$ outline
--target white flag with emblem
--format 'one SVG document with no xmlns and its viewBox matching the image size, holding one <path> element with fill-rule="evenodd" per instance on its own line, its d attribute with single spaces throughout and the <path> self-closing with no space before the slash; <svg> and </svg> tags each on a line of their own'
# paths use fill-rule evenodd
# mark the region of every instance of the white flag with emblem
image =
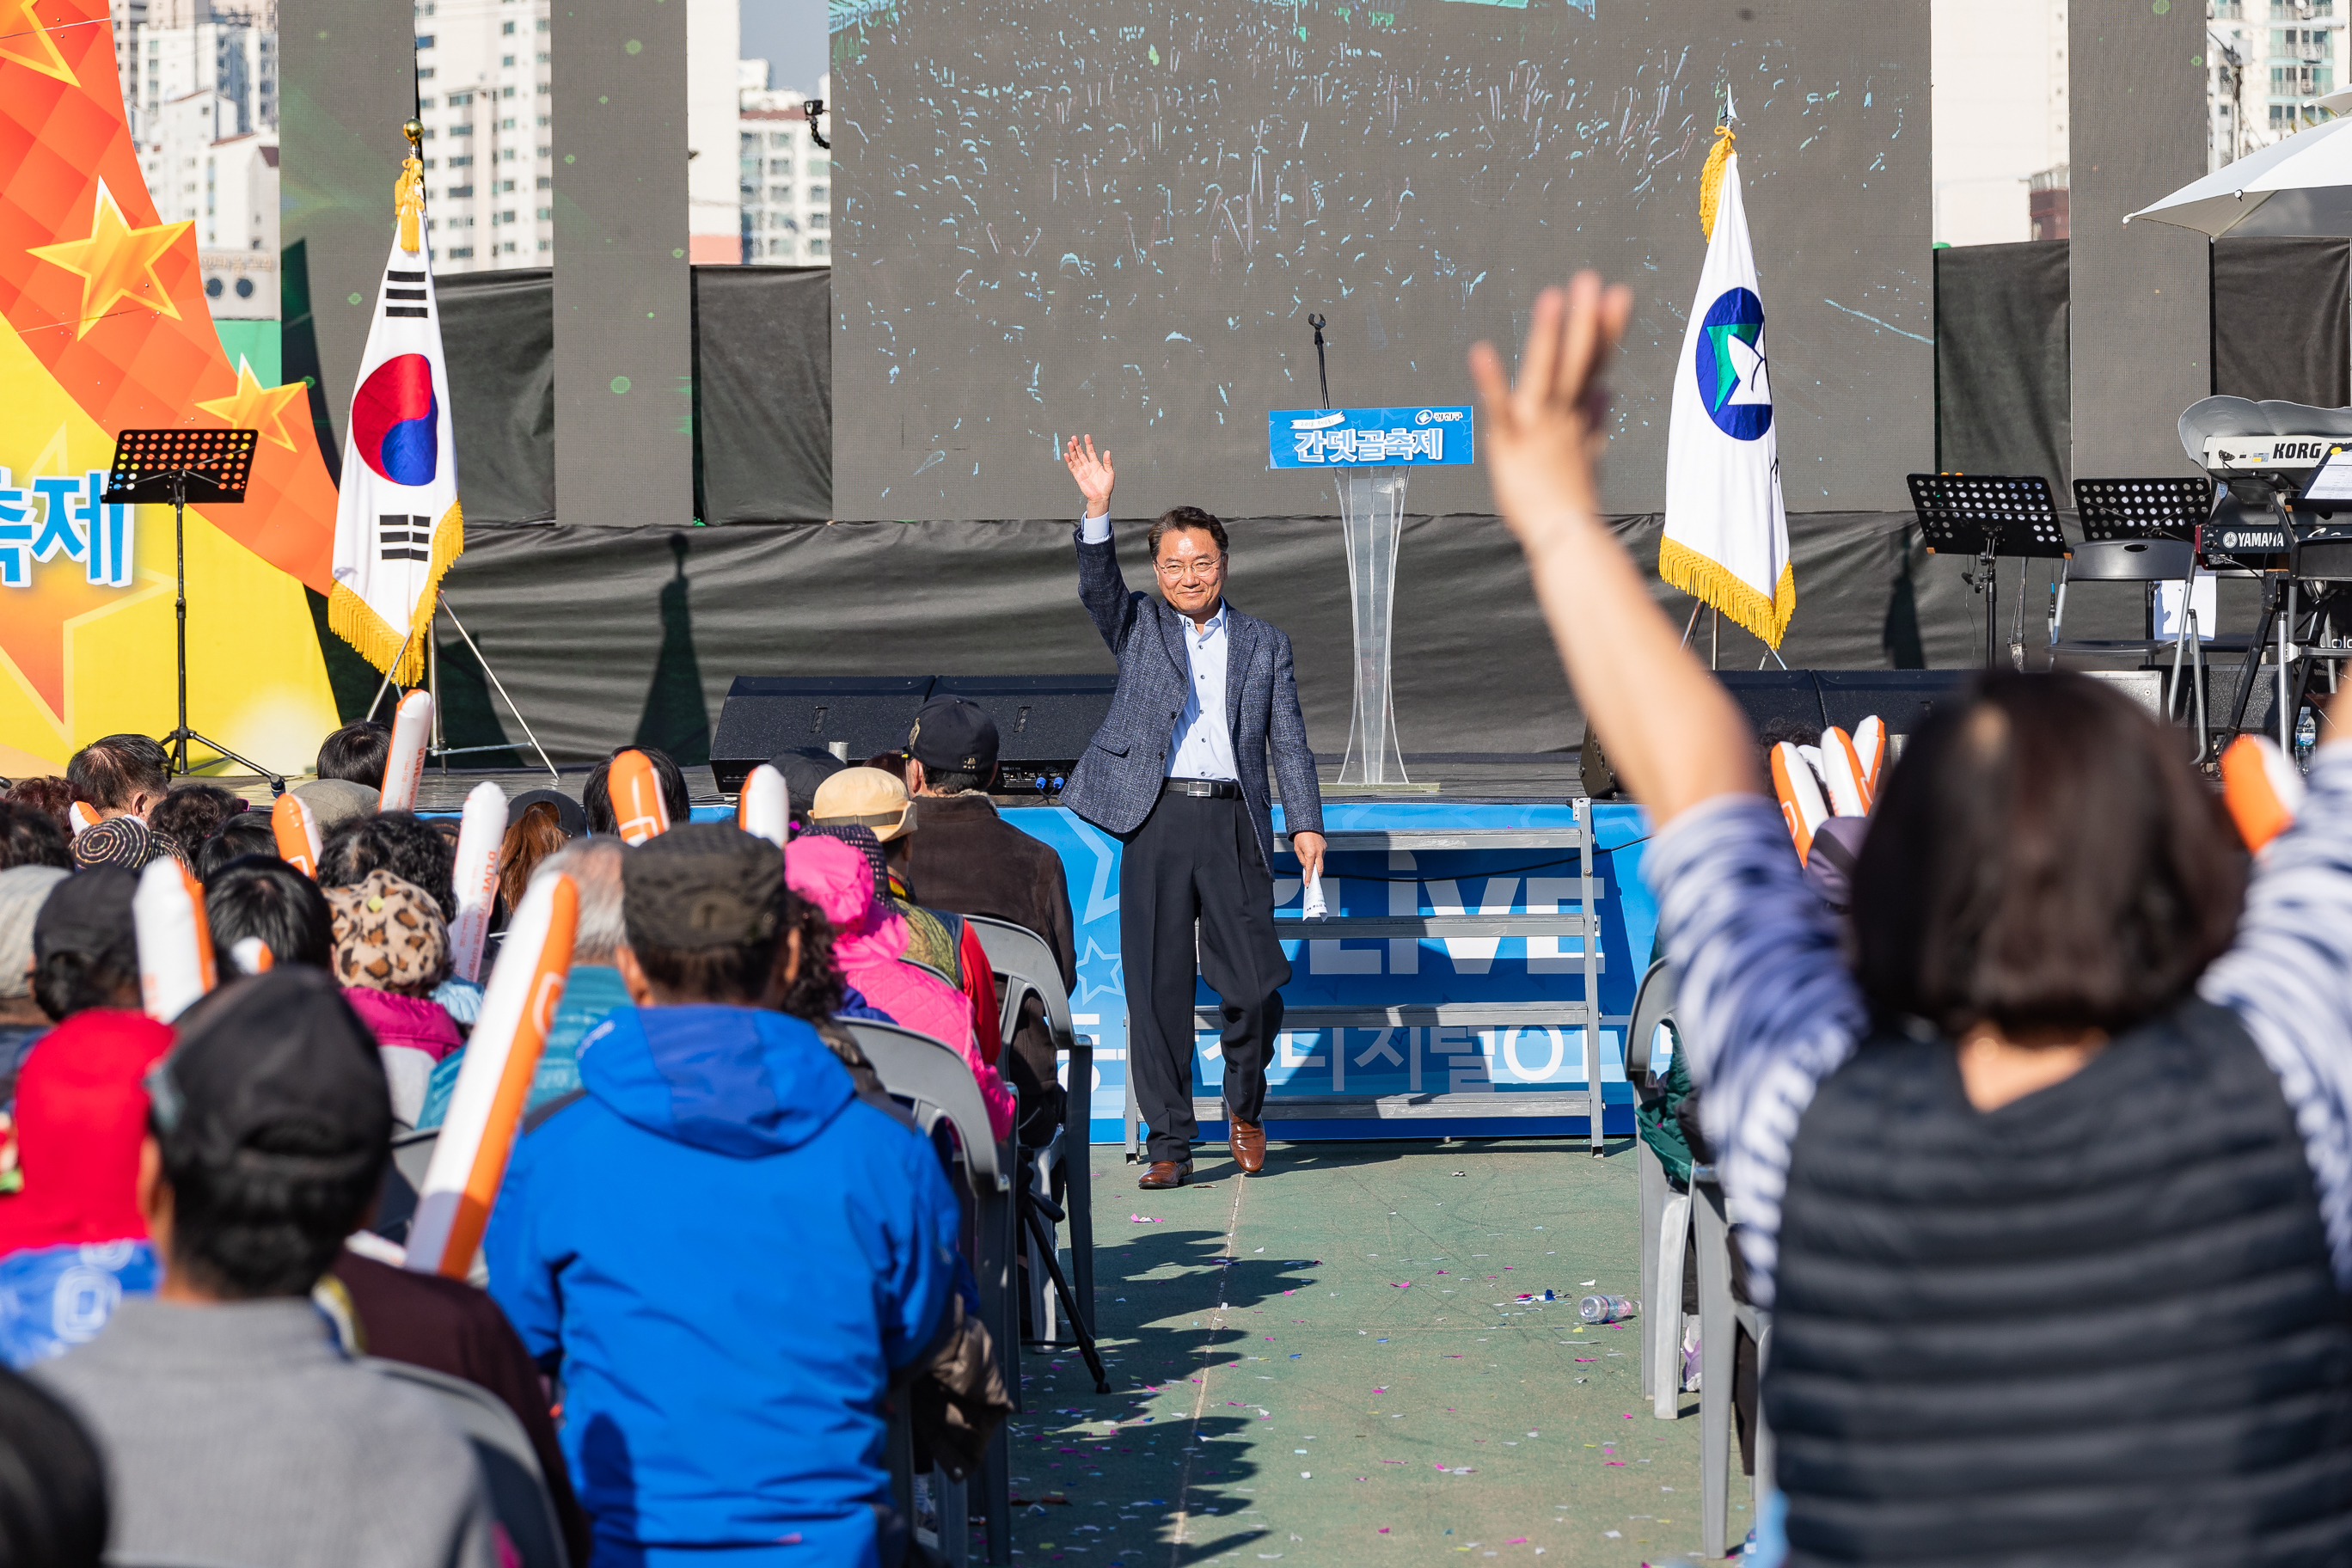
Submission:
<svg viewBox="0 0 2352 1568">
<path fill-rule="evenodd" d="M 333 552 L 329 625 L 374 665 L 410 685 L 421 676 L 426 631 L 441 577 L 464 547 L 447 379 L 422 211 L 421 169 L 413 153 L 395 188 L 398 225 L 383 273 L 347 424 Z"/>
<path fill-rule="evenodd" d="M 1675 377 L 1671 405 L 1664 532 L 1658 565 L 1664 582 L 1702 599 L 1777 649 L 1794 609 L 1795 584 L 1779 471 L 1763 311 L 1730 132 L 1721 130 L 1702 177 L 1702 220 L 1710 238 Z"/>
</svg>

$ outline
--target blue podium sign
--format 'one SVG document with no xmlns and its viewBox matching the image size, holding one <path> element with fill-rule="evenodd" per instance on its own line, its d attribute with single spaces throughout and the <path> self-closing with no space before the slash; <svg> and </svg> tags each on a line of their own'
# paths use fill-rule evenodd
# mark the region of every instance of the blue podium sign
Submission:
<svg viewBox="0 0 2352 1568">
<path fill-rule="evenodd" d="M 1323 468 L 1354 467 L 1413 467 L 1469 465 L 1475 461 L 1472 408 L 1465 406 L 1410 405 L 1381 408 L 1272 410 L 1268 414 L 1269 468 Z"/>
</svg>

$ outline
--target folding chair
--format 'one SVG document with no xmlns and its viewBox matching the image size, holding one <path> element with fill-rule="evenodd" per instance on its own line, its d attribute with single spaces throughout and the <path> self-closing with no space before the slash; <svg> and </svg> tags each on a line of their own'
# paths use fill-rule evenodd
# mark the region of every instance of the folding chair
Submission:
<svg viewBox="0 0 2352 1568">
<path fill-rule="evenodd" d="M 536 1454 L 519 1419 L 502 1400 L 478 1385 L 436 1371 L 383 1358 L 362 1357 L 358 1363 L 384 1377 L 425 1391 L 473 1447 L 497 1521 L 510 1540 L 522 1568 L 570 1568 L 559 1521 Z"/>
<path fill-rule="evenodd" d="M 1683 1268 L 1692 1224 L 1692 1197 L 1675 1191 L 1663 1161 L 1644 1138 L 1635 1139 L 1641 1212 L 1641 1387 L 1658 1420 L 1676 1420 L 1680 1413 Z M 1625 1045 L 1625 1068 L 1641 1106 L 1659 1098 L 1653 1050 L 1659 1028 L 1673 1029 L 1677 977 L 1664 959 L 1653 963 L 1639 984 Z"/>
<path fill-rule="evenodd" d="M 1006 1169 L 1010 1152 L 994 1141 L 978 1086 L 963 1058 L 946 1044 L 916 1031 L 867 1020 L 844 1020 L 889 1094 L 910 1102 L 918 1125 L 929 1136 L 943 1120 L 954 1130 L 974 1205 L 966 1237 L 966 1253 L 979 1285 L 982 1321 L 992 1336 L 1006 1386 L 1020 1407 L 1017 1282 L 1012 1262 L 1014 1241 L 1013 1186 Z M 1010 1563 L 1012 1542 L 1008 1431 L 1001 1427 L 992 1440 L 981 1474 L 991 1563 Z M 938 1500 L 940 1546 L 952 1557 L 968 1547 L 966 1489 L 940 1478 Z"/>
<path fill-rule="evenodd" d="M 965 916 L 981 941 L 997 980 L 1003 1008 L 1000 1036 L 1009 1048 L 1028 994 L 1039 997 L 1057 1054 L 1066 1053 L 1068 1065 L 1066 1119 L 1052 1142 L 1036 1153 L 1037 1189 L 1059 1198 L 1068 1215 L 1070 1280 L 1081 1327 L 1089 1338 L 1095 1334 L 1094 1257 L 1088 1151 L 1091 1136 L 1093 1043 L 1077 1037 L 1053 950 L 1040 935 L 1019 925 L 985 917 Z M 1038 1342 L 1059 1345 L 1055 1297 L 1048 1290 L 1042 1258 L 1032 1255 L 1030 1271 L 1030 1318 Z M 1062 1176 L 1058 1191 L 1052 1178 L 1057 1166 Z"/>
<path fill-rule="evenodd" d="M 1771 1314 L 1735 1298 L 1730 1280 L 1731 1216 L 1713 1165 L 1695 1165 L 1691 1185 L 1699 1282 L 1701 1339 L 1702 1551 L 1718 1560 L 1727 1552 L 1729 1470 L 1736 1444 L 1733 1391 L 1737 1333 L 1744 1329 L 1756 1345 L 1759 1380 L 1770 1351 Z M 1749 1511 L 1751 1520 L 1773 1474 L 1772 1443 L 1759 1399 Z"/>
<path fill-rule="evenodd" d="M 2208 742 L 2205 655 L 2210 647 L 2227 652 L 2227 640 L 2203 637 L 2198 626 L 2193 598 L 2197 566 L 2194 544 L 2180 539 L 2149 537 L 2091 541 L 2074 545 L 2072 557 L 2063 562 L 2049 619 L 2050 654 L 2149 657 L 2169 649 L 2173 657 L 2167 682 L 2166 717 L 2177 718 L 2185 700 L 2193 715 L 2199 738 L 2198 760 L 2202 761 Z M 2183 584 L 2183 611 L 2177 632 L 2169 636 L 2130 638 L 2067 638 L 2063 632 L 2069 587 L 2087 583 L 2139 584 L 2147 609 L 2148 628 L 2153 632 L 2156 593 L 2162 583 Z M 2181 679 L 2184 661 L 2188 665 L 2189 686 L 2185 690 Z M 2239 652 L 2243 639 L 2235 639 Z"/>
</svg>

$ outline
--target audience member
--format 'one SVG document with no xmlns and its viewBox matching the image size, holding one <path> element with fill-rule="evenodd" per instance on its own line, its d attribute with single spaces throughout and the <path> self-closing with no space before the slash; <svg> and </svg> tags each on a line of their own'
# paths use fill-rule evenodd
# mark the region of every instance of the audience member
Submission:
<svg viewBox="0 0 2352 1568">
<path fill-rule="evenodd" d="M 971 1068 L 989 1110 L 993 1136 L 1002 1139 L 1013 1129 L 1014 1097 L 977 1051 L 968 999 L 937 975 L 902 959 L 908 939 L 906 922 L 877 903 L 871 868 L 857 852 L 838 840 L 814 835 L 794 839 L 784 857 L 792 889 L 818 906 L 834 927 L 834 960 L 851 984 L 899 1025 L 941 1040 L 962 1056 Z"/>
<path fill-rule="evenodd" d="M 347 724 L 328 735 L 322 742 L 316 759 L 315 773 L 319 780 L 350 781 L 379 794 L 383 789 L 391 738 L 390 725 L 370 719 L 361 719 Z"/>
<path fill-rule="evenodd" d="M 73 795 L 71 784 L 64 777 L 50 775 L 19 780 L 5 793 L 8 804 L 31 807 L 47 816 L 68 839 L 73 836 L 70 810 Z"/>
<path fill-rule="evenodd" d="M 151 831 L 140 817 L 126 815 L 102 819 L 73 838 L 71 851 L 78 868 L 111 867 L 136 873 L 156 858 L 180 856 L 178 842 L 166 836 Z"/>
<path fill-rule="evenodd" d="M 81 1424 L 53 1394 L 14 1373 L 0 1373 L 0 1563 L 14 1568 L 100 1568 L 110 1524 L 105 1470 L 97 1447 Z"/>
<path fill-rule="evenodd" d="M 542 799 L 513 813 L 501 845 L 498 876 L 499 898 L 509 911 L 520 907 L 522 896 L 539 865 L 564 847 L 572 836 L 563 831 L 558 808 Z"/>
<path fill-rule="evenodd" d="M 0 870 L 25 866 L 45 866 L 69 869 L 73 864 L 69 847 L 70 834 L 57 824 L 46 812 L 27 802 L 20 805 L 0 800 Z"/>
<path fill-rule="evenodd" d="M 0 1358 L 20 1369 L 93 1338 L 119 1297 L 153 1289 L 157 1267 L 136 1196 L 136 1178 L 150 1105 L 144 1077 L 173 1044 L 171 1028 L 137 1012 L 91 1007 L 59 1023 L 26 1058 L 15 1087 L 14 1142 L 21 1188 L 0 1198 Z"/>
<path fill-rule="evenodd" d="M 456 907 L 452 883 L 455 858 L 450 844 L 435 826 L 409 812 L 386 812 L 350 823 L 324 836 L 317 880 L 322 888 L 354 885 L 380 868 L 417 888 L 433 900 L 436 912 L 446 922 Z"/>
<path fill-rule="evenodd" d="M 288 863 L 271 857 L 253 856 L 226 863 L 205 883 L 206 923 L 220 967 L 250 973 L 284 964 L 301 964 L 324 970 L 333 969 L 336 958 L 335 922 L 327 898 L 316 885 Z M 242 948 L 250 940 L 267 957 Z"/>
<path fill-rule="evenodd" d="M 583 837 L 588 835 L 587 818 L 583 808 L 578 800 L 555 789 L 542 787 L 522 792 L 509 801 L 509 820 L 516 820 L 533 805 L 546 804 L 557 813 L 559 828 L 567 841 Z"/>
<path fill-rule="evenodd" d="M 876 870 L 877 900 L 908 924 L 909 936 L 905 959 L 932 971 L 967 996 L 975 1043 L 983 1059 L 994 1067 L 1000 1051 L 1000 1022 L 992 973 L 976 931 L 953 913 L 931 910 L 919 904 L 900 872 L 919 821 L 903 782 L 894 773 L 869 767 L 845 769 L 822 785 L 811 806 L 811 832 L 842 839 L 863 853 Z"/>
<path fill-rule="evenodd" d="M 422 1366 L 474 1384 L 497 1396 L 516 1415 L 532 1447 L 561 1526 L 567 1554 L 576 1568 L 586 1568 L 593 1547 L 589 1526 L 573 1490 L 539 1370 L 504 1314 L 485 1291 L 467 1281 L 412 1270 L 360 1252 L 349 1240 L 312 1295 L 327 1310 L 347 1352 Z"/>
<path fill-rule="evenodd" d="M 1488 344 L 1472 355 L 1482 404 L 1482 455 L 1581 710 L 1654 825 L 1643 863 L 1677 981 L 1676 1019 L 1752 1302 L 1772 1314 L 1762 1394 L 1792 1563 L 2278 1563 L 2352 1556 L 2352 732 L 2342 696 L 2327 706 L 2299 816 L 2252 865 L 2176 729 L 2083 675 L 1992 670 L 1927 718 L 1881 783 L 1841 923 L 1801 871 L 1738 705 L 1659 608 L 1601 507 L 1595 465 L 1612 423 L 1606 377 L 1633 301 L 1589 275 L 1536 299 L 1516 389 Z M 2213 1329 L 2232 1328 L 2225 1365 L 2214 1364 Z"/>
<path fill-rule="evenodd" d="M 782 752 L 770 759 L 770 764 L 777 769 L 786 782 L 792 823 L 800 826 L 808 826 L 810 804 L 824 783 L 847 764 L 822 748 L 809 747 Z"/>
<path fill-rule="evenodd" d="M 959 1210 L 929 1143 L 857 1099 L 850 1078 L 806 1023 L 771 1009 L 797 974 L 792 902 L 774 847 L 730 826 L 688 824 L 647 842 L 623 862 L 626 943 L 619 965 L 635 1004 L 608 1016 L 580 1058 L 584 1093 L 520 1141 L 488 1227 L 488 1258 L 493 1291 L 540 1362 L 565 1384 L 563 1444 L 597 1535 L 593 1568 L 719 1546 L 775 1542 L 816 1563 L 897 1563 L 906 1546 L 885 1467 L 885 1397 L 894 1373 L 920 1363 L 955 1301 Z"/>
<path fill-rule="evenodd" d="M 200 880 L 208 881 L 230 862 L 251 856 L 277 858 L 278 851 L 269 814 L 250 810 L 227 818 L 194 848 L 194 868 Z"/>
<path fill-rule="evenodd" d="M 886 1024 L 893 1021 L 858 1002 L 832 960 L 832 927 L 817 906 L 795 896 L 792 907 L 793 922 L 788 939 L 798 941 L 797 964 L 777 1004 L 778 1009 L 810 1025 L 851 1076 L 860 1097 L 911 1128 L 916 1125 L 910 1114 L 890 1096 L 844 1019 L 866 1016 Z"/>
<path fill-rule="evenodd" d="M 225 820 L 246 812 L 248 804 L 235 793 L 213 784 L 184 782 L 173 788 L 147 813 L 147 823 L 152 832 L 168 837 L 181 847 L 184 859 Z"/>
<path fill-rule="evenodd" d="M 622 751 L 635 750 L 646 757 L 659 781 L 667 811 L 672 826 L 686 824 L 690 818 L 690 801 L 681 769 L 664 751 L 647 744 L 616 747 L 610 755 L 616 758 Z M 610 801 L 608 780 L 611 763 L 609 760 L 595 765 L 588 775 L 583 789 L 582 803 L 590 833 L 602 835 L 616 834 L 619 826 Z"/>
<path fill-rule="evenodd" d="M 434 1067 L 463 1047 L 463 1037 L 446 1009 L 432 995 L 448 974 L 449 951 L 446 927 L 430 896 L 381 868 L 369 873 L 355 885 L 321 889 L 332 914 L 333 975 L 345 989 L 346 1000 L 377 1041 L 396 1121 L 408 1127 L 415 1126 Z"/>
<path fill-rule="evenodd" d="M 152 1074 L 152 1134 L 140 1152 L 138 1204 L 165 1271 L 154 1298 L 125 1300 L 99 1337 L 36 1372 L 89 1427 L 105 1457 L 115 1513 L 110 1556 L 124 1563 L 215 1563 L 257 1568 L 493 1568 L 497 1559 L 488 1503 L 472 1448 L 425 1395 L 347 1362 L 309 1295 L 368 1210 L 387 1160 L 393 1115 L 372 1040 L 326 974 L 295 965 L 216 989 L 181 1017 L 178 1045 Z"/>
<path fill-rule="evenodd" d="M 980 706 L 956 697 L 930 701 L 918 715 L 908 746 L 907 782 L 918 803 L 920 832 L 910 836 L 904 868 L 930 908 L 1015 923 L 1041 936 L 1051 949 L 1065 991 L 1076 994 L 1076 956 L 1066 868 L 1054 847 L 1005 821 L 985 792 L 996 775 L 1000 739 L 993 719 Z M 1025 997 L 1009 1062 L 999 1060 L 1022 1095 L 1030 1133 L 1060 1121 L 1063 1092 L 1057 1079 L 1055 1047 L 1042 1002 L 1034 994 Z"/>
<path fill-rule="evenodd" d="M 46 1015 L 58 1023 L 90 1008 L 135 1011 L 142 1005 L 137 945 L 131 907 L 139 879 L 115 867 L 82 870 L 55 885 L 35 916 L 33 994 Z"/>
<path fill-rule="evenodd" d="M 76 799 L 87 804 L 101 821 L 126 816 L 142 817 L 150 807 L 161 802 L 167 792 L 170 758 L 162 746 L 145 735 L 116 733 L 89 743 L 69 759 L 66 777 Z"/>
<path fill-rule="evenodd" d="M 381 802 L 378 790 L 353 781 L 339 779 L 319 779 L 293 786 L 290 791 L 309 805 L 316 826 L 322 838 L 334 831 L 375 815 Z"/>
<path fill-rule="evenodd" d="M 617 952 L 626 941 L 623 912 L 622 865 L 630 849 L 615 836 L 600 836 L 574 840 L 541 863 L 536 878 L 562 874 L 573 879 L 578 901 L 573 953 L 565 988 L 551 1024 L 526 1106 L 526 1114 L 579 1089 L 578 1052 L 583 1038 L 616 1008 L 628 1005 L 629 996 L 617 965 Z M 445 1058 L 432 1075 L 416 1125 L 425 1129 L 442 1125 L 462 1062 L 462 1053 Z"/>
<path fill-rule="evenodd" d="M 39 910 L 57 885 L 67 879 L 68 873 L 45 866 L 25 866 L 0 871 L 0 1105 L 13 1097 L 15 1082 L 26 1052 L 50 1026 L 51 1020 L 33 996 L 35 935 Z"/>
</svg>

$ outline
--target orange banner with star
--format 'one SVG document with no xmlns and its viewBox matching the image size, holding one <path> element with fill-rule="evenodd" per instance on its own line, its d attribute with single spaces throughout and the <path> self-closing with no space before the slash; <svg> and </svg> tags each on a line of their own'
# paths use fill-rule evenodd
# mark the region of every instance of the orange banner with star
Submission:
<svg viewBox="0 0 2352 1568">
<path fill-rule="evenodd" d="M 191 725 L 274 767 L 301 769 L 336 716 L 303 586 L 328 591 L 337 493 L 317 446 L 302 384 L 263 387 L 248 365 L 228 363 L 203 291 L 193 222 L 162 222 L 145 184 L 123 110 L 108 9 L 101 0 L 0 0 L 0 310 L 11 331 L 0 342 L 0 774 L 55 770 L 79 743 L 116 730 L 163 733 L 174 721 L 172 637 L 173 546 L 170 509 L 104 507 L 91 476 L 110 467 L 116 431 L 171 426 L 256 428 L 262 435 L 245 502 L 187 511 Z"/>
</svg>

